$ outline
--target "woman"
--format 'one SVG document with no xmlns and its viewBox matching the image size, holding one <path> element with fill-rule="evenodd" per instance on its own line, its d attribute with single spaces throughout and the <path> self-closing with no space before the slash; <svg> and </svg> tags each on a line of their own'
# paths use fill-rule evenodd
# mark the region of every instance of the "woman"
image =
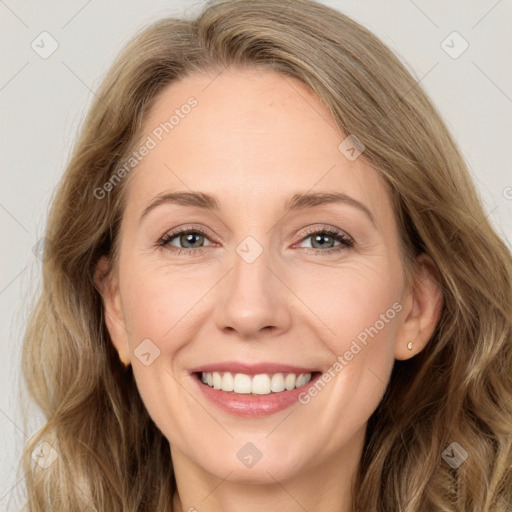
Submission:
<svg viewBox="0 0 512 512">
<path fill-rule="evenodd" d="M 293 2 L 228 0 L 209 5 L 195 20 L 164 19 L 142 32 L 123 51 L 98 92 L 54 202 L 47 227 L 43 294 L 30 322 L 24 342 L 24 370 L 32 394 L 45 412 L 47 423 L 25 448 L 29 510 L 216 511 L 220 510 L 453 511 L 506 512 L 512 505 L 512 417 L 511 254 L 487 221 L 460 153 L 435 109 L 404 67 L 374 35 L 337 11 L 310 1 Z"/>
</svg>

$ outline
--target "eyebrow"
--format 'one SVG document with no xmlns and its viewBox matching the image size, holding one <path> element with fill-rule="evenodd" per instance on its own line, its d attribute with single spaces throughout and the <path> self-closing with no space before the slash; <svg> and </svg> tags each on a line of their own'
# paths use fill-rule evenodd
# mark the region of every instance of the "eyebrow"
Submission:
<svg viewBox="0 0 512 512">
<path fill-rule="evenodd" d="M 336 192 L 318 192 L 316 193 L 295 193 L 285 204 L 285 210 L 297 211 L 324 205 L 342 203 L 357 208 L 365 214 L 375 226 L 375 220 L 373 215 L 369 208 L 357 200 L 345 194 Z M 214 196 L 200 192 L 172 192 L 159 195 L 145 208 L 140 217 L 139 222 L 152 210 L 163 204 L 175 204 L 185 206 L 194 207 L 214 211 L 220 211 L 219 204 Z"/>
</svg>

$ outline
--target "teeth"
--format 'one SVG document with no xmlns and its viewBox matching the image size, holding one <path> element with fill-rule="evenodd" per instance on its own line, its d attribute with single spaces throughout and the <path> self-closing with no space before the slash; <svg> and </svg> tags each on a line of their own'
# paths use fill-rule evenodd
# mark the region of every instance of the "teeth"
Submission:
<svg viewBox="0 0 512 512">
<path fill-rule="evenodd" d="M 295 389 L 296 381 L 297 380 L 295 375 L 293 374 L 289 374 L 285 377 L 284 384 L 285 382 L 285 387 L 287 390 L 291 390 Z"/>
<path fill-rule="evenodd" d="M 229 372 L 202 372 L 201 379 L 203 383 L 215 389 L 242 394 L 249 394 L 266 395 L 272 392 L 276 393 L 297 388 L 306 385 L 311 379 L 311 373 L 299 374 L 289 374 L 277 373 L 272 375 L 266 374 L 260 374 L 252 376 L 245 374 L 238 373 L 234 375 Z"/>
<path fill-rule="evenodd" d="M 272 376 L 271 383 L 271 391 L 276 392 L 280 392 L 285 390 L 285 381 L 282 373 L 277 373 Z"/>
<path fill-rule="evenodd" d="M 241 394 L 247 394 L 251 393 L 251 377 L 247 375 L 243 374 L 235 374 L 234 381 L 234 392 Z"/>
<path fill-rule="evenodd" d="M 234 389 L 234 379 L 231 373 L 228 372 L 223 374 L 221 385 L 221 389 L 225 391 L 233 391 Z"/>
<path fill-rule="evenodd" d="M 252 379 L 252 393 L 261 395 L 265 395 L 271 393 L 271 382 L 270 377 L 266 374 L 255 375 Z"/>
<path fill-rule="evenodd" d="M 212 380 L 214 389 L 221 389 L 222 378 L 220 374 L 217 372 L 213 372 L 213 375 Z"/>
</svg>

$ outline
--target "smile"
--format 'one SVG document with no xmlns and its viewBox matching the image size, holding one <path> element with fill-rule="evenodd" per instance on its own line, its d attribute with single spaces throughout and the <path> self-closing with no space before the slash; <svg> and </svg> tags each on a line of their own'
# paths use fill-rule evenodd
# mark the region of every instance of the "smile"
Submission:
<svg viewBox="0 0 512 512">
<path fill-rule="evenodd" d="M 295 366 L 269 362 L 256 364 L 233 361 L 224 362 L 212 363 L 191 369 L 189 373 L 200 395 L 208 402 L 224 412 L 234 416 L 250 418 L 269 416 L 299 403 L 299 396 L 307 386 L 314 385 L 323 373 L 317 368 Z"/>
<path fill-rule="evenodd" d="M 265 373 L 252 375 L 242 373 L 220 372 L 215 371 L 213 372 L 201 372 L 201 379 L 203 383 L 214 389 L 239 394 L 246 394 L 267 395 L 273 393 L 280 393 L 286 391 L 290 391 L 308 384 L 311 381 L 312 373 L 302 373 L 298 374 L 290 373 L 279 373 L 269 374 Z"/>
</svg>

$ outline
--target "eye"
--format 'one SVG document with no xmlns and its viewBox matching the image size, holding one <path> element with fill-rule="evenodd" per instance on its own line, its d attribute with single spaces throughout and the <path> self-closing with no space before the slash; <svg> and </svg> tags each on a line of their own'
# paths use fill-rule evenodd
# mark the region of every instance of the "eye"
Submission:
<svg viewBox="0 0 512 512">
<path fill-rule="evenodd" d="M 330 254 L 352 247 L 354 243 L 353 239 L 343 232 L 335 228 L 325 227 L 321 229 L 315 228 L 308 231 L 308 235 L 301 240 L 303 242 L 311 238 L 311 243 L 309 249 L 313 250 L 316 253 L 325 253 Z M 338 242 L 338 246 L 333 245 Z"/>
<path fill-rule="evenodd" d="M 183 252 L 191 253 L 202 252 L 204 240 L 209 240 L 207 237 L 207 233 L 201 229 L 187 227 L 165 234 L 157 243 L 157 247 L 165 247 L 172 251 L 180 254 Z"/>
</svg>

